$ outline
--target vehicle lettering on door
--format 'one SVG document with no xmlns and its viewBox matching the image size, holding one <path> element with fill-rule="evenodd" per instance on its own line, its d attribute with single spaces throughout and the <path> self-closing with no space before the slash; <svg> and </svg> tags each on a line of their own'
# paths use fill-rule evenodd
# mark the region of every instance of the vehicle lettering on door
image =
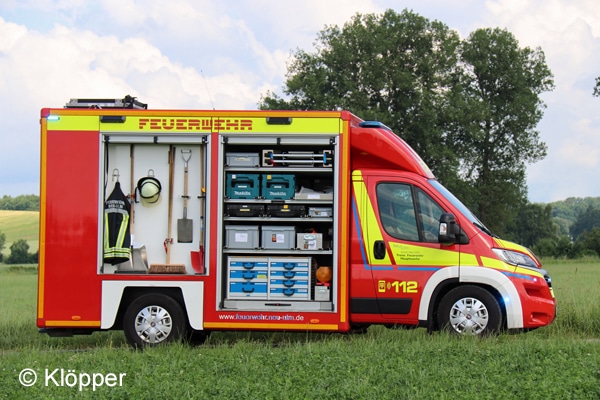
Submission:
<svg viewBox="0 0 600 400">
<path fill-rule="evenodd" d="M 418 293 L 418 285 L 417 281 L 394 281 L 378 280 L 378 293 L 385 293 L 391 291 L 397 293 Z"/>
</svg>

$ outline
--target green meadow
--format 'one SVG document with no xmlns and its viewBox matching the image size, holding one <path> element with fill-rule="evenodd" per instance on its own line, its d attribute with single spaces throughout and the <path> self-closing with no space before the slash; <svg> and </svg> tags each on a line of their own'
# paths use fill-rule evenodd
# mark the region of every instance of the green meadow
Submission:
<svg viewBox="0 0 600 400">
<path fill-rule="evenodd" d="M 250 332 L 216 332 L 201 346 L 178 343 L 137 352 L 129 348 L 121 332 L 97 332 L 91 335 L 66 338 L 52 338 L 38 332 L 35 325 L 37 276 L 35 266 L 0 266 L 0 371 L 0 399 L 50 398 L 57 399 L 118 398 L 285 399 L 599 399 L 600 393 L 600 260 L 576 262 L 550 262 L 545 266 L 551 273 L 558 302 L 558 317 L 553 325 L 527 333 L 507 334 L 480 339 L 455 337 L 445 333 L 428 334 L 424 329 L 404 330 L 373 326 L 363 335 L 310 333 Z M 32 373 L 36 373 L 37 379 L 32 385 Z"/>
</svg>

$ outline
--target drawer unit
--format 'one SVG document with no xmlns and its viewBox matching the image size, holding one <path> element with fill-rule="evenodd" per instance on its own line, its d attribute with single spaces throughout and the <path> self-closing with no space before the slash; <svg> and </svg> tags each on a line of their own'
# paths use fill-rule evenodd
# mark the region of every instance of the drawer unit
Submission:
<svg viewBox="0 0 600 400">
<path fill-rule="evenodd" d="M 268 259 L 255 257 L 246 258 L 234 257 L 229 257 L 228 264 L 228 275 L 230 280 L 248 281 L 255 280 L 253 281 L 260 280 L 267 281 L 268 273 Z"/>
<path fill-rule="evenodd" d="M 259 298 L 266 299 L 268 291 L 268 258 L 264 257 L 228 257 L 228 275 L 227 298 Z"/>
<path fill-rule="evenodd" d="M 288 257 L 272 257 L 269 261 L 270 272 L 272 273 L 275 271 L 292 271 L 297 272 L 306 271 L 306 272 L 310 271 L 311 261 L 311 257 L 300 257 L 296 258 Z"/>
<path fill-rule="evenodd" d="M 305 257 L 294 258 L 290 257 L 228 257 L 228 266 L 227 298 L 232 299 L 250 299 L 263 300 L 270 299 L 311 300 L 311 278 L 310 274 L 311 258 Z"/>
<path fill-rule="evenodd" d="M 254 199 L 259 197 L 260 193 L 260 188 L 259 184 L 260 178 L 259 174 L 236 174 L 228 173 L 226 176 L 226 197 L 233 199 Z"/>
<path fill-rule="evenodd" d="M 309 300 L 311 292 L 310 288 L 311 284 L 310 273 L 311 261 L 311 257 L 301 257 L 297 258 L 285 257 L 277 258 L 272 256 L 269 263 L 269 299 Z"/>
<path fill-rule="evenodd" d="M 267 257 L 236 257 L 232 256 L 228 258 L 228 269 L 248 270 L 261 269 L 267 270 L 269 261 Z"/>
<path fill-rule="evenodd" d="M 228 152 L 226 155 L 226 166 L 249 167 L 256 167 L 260 165 L 259 158 L 259 153 L 239 153 Z"/>
<path fill-rule="evenodd" d="M 229 277 L 231 281 L 237 280 L 240 281 L 247 281 L 266 280 L 268 275 L 268 271 L 266 268 L 263 270 L 258 269 L 254 270 L 240 270 L 230 269 L 229 273 Z"/>
<path fill-rule="evenodd" d="M 295 248 L 295 227 L 291 226 L 261 226 L 261 246 L 265 249 L 290 249 Z"/>
<path fill-rule="evenodd" d="M 283 288 L 271 287 L 269 290 L 269 299 L 278 299 L 301 300 L 310 300 L 310 292 L 308 288 L 304 288 L 288 287 Z"/>
<path fill-rule="evenodd" d="M 262 174 L 261 191 L 261 196 L 266 199 L 277 199 L 284 200 L 293 199 L 295 194 L 295 175 L 291 174 Z"/>
<path fill-rule="evenodd" d="M 268 284 L 267 282 L 238 282 L 230 281 L 228 285 L 228 298 L 267 298 Z"/>
<path fill-rule="evenodd" d="M 301 288 L 308 289 L 308 279 L 270 279 L 269 284 L 270 289 L 277 288 L 279 289 L 284 288 Z"/>
<path fill-rule="evenodd" d="M 292 269 L 291 270 L 285 269 L 277 269 L 273 266 L 270 274 L 270 278 L 290 280 L 291 279 L 303 279 L 305 280 L 309 278 L 309 272 L 307 269 L 297 268 L 296 270 Z"/>
<path fill-rule="evenodd" d="M 259 229 L 257 225 L 225 225 L 226 235 L 225 247 L 232 249 L 255 249 L 259 247 L 259 238 L 258 231 Z"/>
</svg>

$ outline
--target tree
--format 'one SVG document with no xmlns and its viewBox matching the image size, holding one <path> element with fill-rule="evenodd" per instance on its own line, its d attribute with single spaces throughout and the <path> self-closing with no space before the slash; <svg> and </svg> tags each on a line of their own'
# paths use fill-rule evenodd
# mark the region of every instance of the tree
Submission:
<svg viewBox="0 0 600 400">
<path fill-rule="evenodd" d="M 320 32 L 314 54 L 298 49 L 289 67 L 284 91 L 289 101 L 269 92 L 258 105 L 264 109 L 348 109 L 365 119 L 381 121 L 406 140 L 421 156 L 442 182 L 454 182 L 459 164 L 454 151 L 456 141 L 450 134 L 448 119 L 452 116 L 452 110 L 448 106 L 450 89 L 453 85 L 460 40 L 458 34 L 440 22 L 432 21 L 406 10 L 399 14 L 390 9 L 381 15 L 370 14 L 366 15 L 358 14 L 341 28 L 332 25 Z"/>
<path fill-rule="evenodd" d="M 28 252 L 29 248 L 29 245 L 26 240 L 22 239 L 18 239 L 10 246 L 11 254 L 7 257 L 6 262 L 8 264 L 29 263 L 31 258 Z"/>
<path fill-rule="evenodd" d="M 475 213 L 498 233 L 504 233 L 520 205 L 526 203 L 526 164 L 542 160 L 546 154 L 546 147 L 535 128 L 542 117 L 545 105 L 540 98 L 540 93 L 554 89 L 553 78 L 541 49 L 520 48 L 514 36 L 506 30 L 485 28 L 474 31 L 463 43 L 461 49 L 461 60 L 463 72 L 459 83 L 462 114 L 457 125 L 462 141 L 462 160 L 461 178 L 475 187 Z"/>
<path fill-rule="evenodd" d="M 341 28 L 335 26 L 327 27 L 319 34 L 314 54 L 298 49 L 289 67 L 284 88 L 288 100 L 268 92 L 258 105 L 263 109 L 348 109 L 366 119 L 382 121 L 403 138 L 418 152 L 440 181 L 465 202 L 496 233 L 503 234 L 516 215 L 519 207 L 526 203 L 526 163 L 542 160 L 547 150 L 534 128 L 541 118 L 544 105 L 539 97 L 540 93 L 553 88 L 553 80 L 541 49 L 520 48 L 512 34 L 500 29 L 479 29 L 462 42 L 457 33 L 439 21 L 431 21 L 405 9 L 399 14 L 391 9 L 380 15 L 357 15 Z"/>
<path fill-rule="evenodd" d="M 570 233 L 573 240 L 577 240 L 584 232 L 590 232 L 594 228 L 600 228 L 600 209 L 596 208 L 590 204 L 588 207 L 577 215 L 577 218 L 573 224 L 570 228 Z"/>
<path fill-rule="evenodd" d="M 557 246 L 555 242 L 551 239 L 547 238 L 543 238 L 536 243 L 532 248 L 535 254 L 539 257 L 557 257 Z"/>
<path fill-rule="evenodd" d="M 593 95 L 597 97 L 600 97 L 600 77 L 597 77 L 596 79 L 595 86 L 593 91 Z"/>
<path fill-rule="evenodd" d="M 583 232 L 579 238 L 585 249 L 592 250 L 600 256 L 600 228 L 593 227 L 591 230 Z"/>
<path fill-rule="evenodd" d="M 518 210 L 518 214 L 514 224 L 510 231 L 508 237 L 513 240 L 527 247 L 531 247 L 537 244 L 542 240 L 546 240 L 552 242 L 557 240 L 557 232 L 558 228 L 552 219 L 552 205 L 530 204 L 525 205 Z M 547 241 L 544 249 L 548 249 Z"/>
<path fill-rule="evenodd" d="M 20 195 L 14 198 L 5 194 L 0 200 L 0 210 L 14 210 L 39 211 L 40 207 L 40 200 L 39 196 L 35 195 Z"/>
</svg>

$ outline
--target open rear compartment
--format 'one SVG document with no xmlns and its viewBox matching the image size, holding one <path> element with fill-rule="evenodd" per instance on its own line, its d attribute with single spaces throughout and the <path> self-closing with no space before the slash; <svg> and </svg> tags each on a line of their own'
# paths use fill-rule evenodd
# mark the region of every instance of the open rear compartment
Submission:
<svg viewBox="0 0 600 400">
<path fill-rule="evenodd" d="M 221 268 L 217 282 L 219 306 L 222 311 L 314 311 L 329 312 L 336 311 L 337 252 L 336 247 L 338 233 L 334 223 L 337 219 L 338 209 L 336 202 L 338 167 L 337 154 L 338 136 L 329 134 L 315 135 L 266 134 L 249 136 L 224 135 L 221 139 L 220 151 L 221 209 L 220 218 Z"/>
<path fill-rule="evenodd" d="M 102 201 L 101 229 L 99 254 L 103 254 L 108 243 L 114 244 L 115 239 L 106 235 L 116 236 L 120 234 L 107 218 L 106 211 L 110 206 L 110 196 L 119 189 L 126 198 L 130 208 L 128 215 L 131 241 L 131 254 L 128 260 L 111 259 L 104 256 L 99 265 L 99 273 L 110 274 L 206 274 L 205 257 L 206 177 L 210 163 L 207 147 L 208 135 L 146 135 L 111 132 L 102 133 L 102 153 L 100 169 Z"/>
</svg>

